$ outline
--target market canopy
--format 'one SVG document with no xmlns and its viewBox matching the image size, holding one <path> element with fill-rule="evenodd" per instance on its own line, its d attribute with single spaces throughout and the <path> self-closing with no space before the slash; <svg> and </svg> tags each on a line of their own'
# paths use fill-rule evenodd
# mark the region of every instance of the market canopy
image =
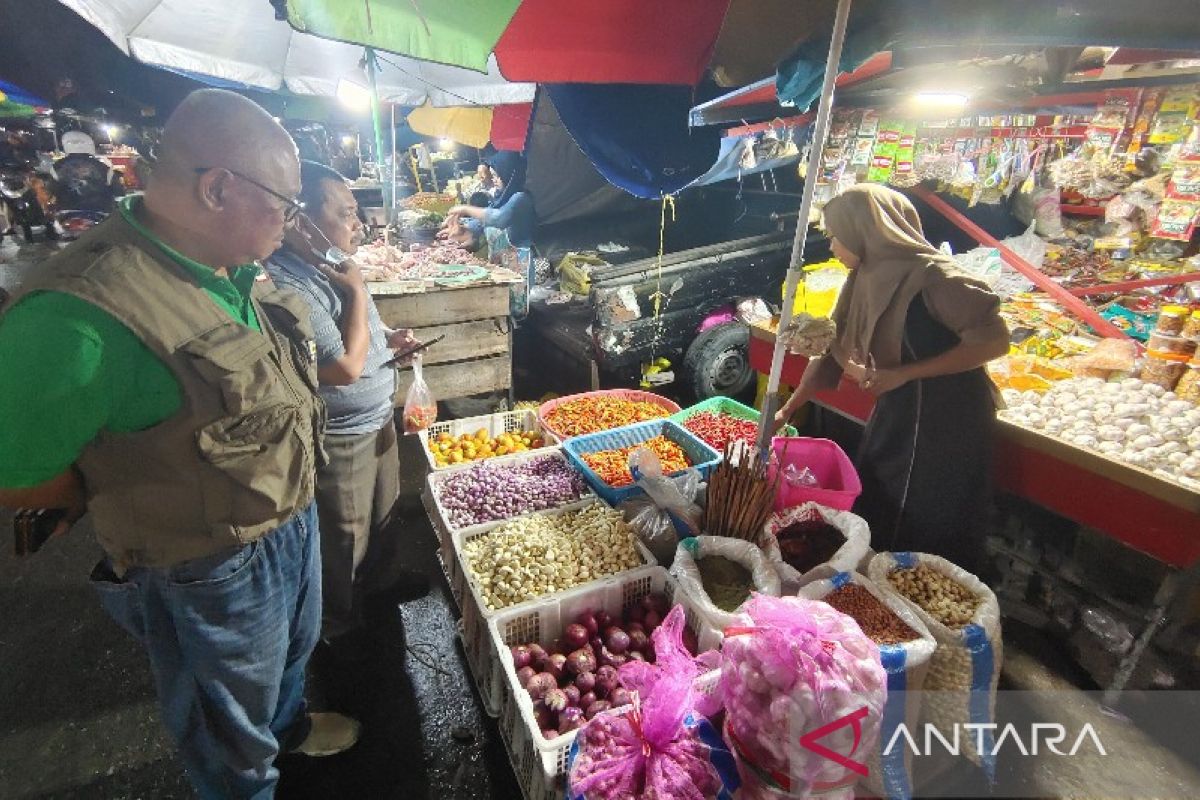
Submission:
<svg viewBox="0 0 1200 800">
<path fill-rule="evenodd" d="M 285 87 L 296 94 L 335 95 L 343 82 L 363 85 L 362 47 L 298 32 L 276 17 L 270 5 L 264 0 L 60 0 L 112 40 L 121 50 L 143 62 L 168 69 L 204 75 L 246 86 L 274 91 Z M 437 106 L 531 102 L 535 86 L 510 82 L 501 76 L 493 57 L 486 60 L 483 72 L 379 53 L 378 93 L 381 101 L 418 106 L 428 101 Z"/>
<path fill-rule="evenodd" d="M 475 148 L 483 148 L 488 144 L 493 120 L 493 112 L 491 108 L 483 107 L 464 107 L 436 108 L 427 104 L 411 111 L 407 117 L 407 122 L 414 132 L 428 136 L 447 139 Z"/>
<path fill-rule="evenodd" d="M 7 81 L 0 80 L 0 104 L 5 102 L 18 105 L 48 108 L 51 104 L 27 91 Z"/>
</svg>

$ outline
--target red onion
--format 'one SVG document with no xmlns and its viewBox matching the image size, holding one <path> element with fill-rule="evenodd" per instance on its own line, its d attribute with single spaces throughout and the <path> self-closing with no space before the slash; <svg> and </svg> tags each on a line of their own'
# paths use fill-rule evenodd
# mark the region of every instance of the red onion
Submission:
<svg viewBox="0 0 1200 800">
<path fill-rule="evenodd" d="M 540 700 L 550 691 L 557 689 L 557 680 L 553 675 L 543 672 L 535 675 L 531 678 L 525 687 L 531 698 L 536 701 Z"/>
<path fill-rule="evenodd" d="M 530 680 L 537 672 L 530 666 L 525 666 L 516 671 L 516 676 L 519 684 L 522 688 L 526 688 Z"/>
<path fill-rule="evenodd" d="M 645 628 L 642 622 L 635 621 L 628 623 L 625 627 L 626 631 L 631 634 L 635 631 L 639 631 L 645 633 Z"/>
<path fill-rule="evenodd" d="M 607 611 L 602 610 L 595 612 L 595 617 L 599 631 L 605 630 L 613 624 L 612 616 Z"/>
<path fill-rule="evenodd" d="M 659 612 L 650 609 L 645 615 L 643 623 L 647 634 L 652 634 L 657 627 L 661 624 L 661 616 Z"/>
<path fill-rule="evenodd" d="M 659 594 L 649 594 L 642 598 L 642 606 L 648 611 L 655 611 L 661 616 L 665 614 L 669 609 L 665 595 Z"/>
<path fill-rule="evenodd" d="M 632 704 L 632 697 L 629 691 L 622 687 L 618 687 L 610 695 L 610 702 L 614 708 Z"/>
<path fill-rule="evenodd" d="M 603 645 L 602 639 L 597 635 L 589 639 L 589 644 L 594 653 L 598 653 Z"/>
<path fill-rule="evenodd" d="M 558 728 L 561 733 L 565 733 L 581 728 L 585 721 L 584 711 L 578 707 L 570 706 L 562 710 L 559 715 L 558 722 Z"/>
<path fill-rule="evenodd" d="M 528 645 L 531 660 L 530 663 L 535 669 L 542 670 L 544 665 L 545 660 L 548 656 L 547 651 L 540 645 L 535 643 Z"/>
<path fill-rule="evenodd" d="M 566 626 L 563 637 L 564 643 L 569 650 L 575 650 L 587 645 L 590 635 L 588 630 L 584 625 L 577 623 L 573 623 Z"/>
<path fill-rule="evenodd" d="M 594 692 L 589 691 L 583 694 L 580 699 L 579 706 L 581 709 L 585 709 L 598 699 Z"/>
<path fill-rule="evenodd" d="M 597 666 L 597 662 L 595 654 L 588 648 L 581 648 L 572 652 L 566 659 L 566 669 L 570 674 L 577 675 L 589 672 L 594 672 Z"/>
<path fill-rule="evenodd" d="M 638 661 L 645 662 L 646 658 L 641 651 L 631 650 L 628 654 L 628 661 Z"/>
<path fill-rule="evenodd" d="M 592 612 L 588 611 L 581 615 L 575 622 L 581 625 L 587 630 L 589 636 L 594 636 L 599 629 L 595 616 Z"/>
<path fill-rule="evenodd" d="M 556 715 L 540 702 L 534 705 L 534 713 L 535 723 L 539 729 L 552 729 L 556 721 Z"/>
<path fill-rule="evenodd" d="M 574 684 L 582 692 L 589 692 L 594 689 L 596 680 L 595 673 L 590 671 L 580 673 L 576 676 Z"/>
<path fill-rule="evenodd" d="M 596 715 L 608 710 L 611 706 L 610 702 L 603 700 L 599 700 L 589 705 L 585 711 L 585 715 L 586 719 L 590 720 L 596 716 Z"/>
<path fill-rule="evenodd" d="M 518 670 L 531 665 L 532 657 L 528 647 L 524 645 L 518 645 L 511 648 L 511 652 L 514 663 L 514 668 Z"/>
<path fill-rule="evenodd" d="M 605 638 L 608 651 L 614 655 L 621 655 L 629 649 L 631 642 L 630 636 L 624 631 L 619 628 L 614 626 L 607 629 Z"/>
<path fill-rule="evenodd" d="M 556 713 L 561 711 L 568 706 L 567 695 L 560 689 L 556 688 L 547 692 L 543 698 L 544 705 L 551 711 Z"/>
<path fill-rule="evenodd" d="M 596 672 L 596 685 L 594 690 L 598 697 L 603 698 L 607 698 L 612 691 L 618 686 L 618 674 L 616 669 L 611 666 L 600 666 Z"/>
<path fill-rule="evenodd" d="M 649 642 L 649 637 L 641 630 L 635 630 L 629 632 L 628 636 L 629 640 L 629 650 L 632 652 L 643 652 L 646 648 Z"/>
<path fill-rule="evenodd" d="M 577 706 L 579 705 L 582 694 L 578 686 L 572 683 L 568 683 L 562 690 L 567 699 L 567 706 Z"/>
<path fill-rule="evenodd" d="M 561 735 L 559 731 L 554 729 L 543 729 L 541 732 L 542 737 L 548 741 L 558 738 Z"/>
<path fill-rule="evenodd" d="M 561 654 L 552 654 L 547 657 L 544 666 L 544 672 L 553 675 L 557 682 L 563 678 L 567 657 Z"/>
<path fill-rule="evenodd" d="M 586 489 L 582 475 L 559 456 L 541 456 L 519 464 L 482 463 L 448 475 L 434 484 L 434 490 L 452 526 L 458 528 L 511 517 L 530 511 L 538 511 L 563 505 L 578 499 Z"/>
</svg>

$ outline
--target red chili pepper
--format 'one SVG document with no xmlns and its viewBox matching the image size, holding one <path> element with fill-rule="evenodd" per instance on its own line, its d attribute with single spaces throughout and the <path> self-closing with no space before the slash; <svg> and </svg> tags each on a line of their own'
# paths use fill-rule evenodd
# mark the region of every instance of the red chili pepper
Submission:
<svg viewBox="0 0 1200 800">
<path fill-rule="evenodd" d="M 701 412 L 690 417 L 683 423 L 685 427 L 719 452 L 723 452 L 729 442 L 740 440 L 752 441 L 756 438 L 758 425 L 754 422 L 734 417 L 723 413 Z"/>
</svg>

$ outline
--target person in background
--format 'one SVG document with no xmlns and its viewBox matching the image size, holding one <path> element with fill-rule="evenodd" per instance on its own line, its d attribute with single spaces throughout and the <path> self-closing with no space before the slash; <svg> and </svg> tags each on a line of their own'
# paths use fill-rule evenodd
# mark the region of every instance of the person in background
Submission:
<svg viewBox="0 0 1200 800">
<path fill-rule="evenodd" d="M 488 163 L 483 162 L 478 165 L 475 175 L 475 180 L 466 194 L 470 199 L 469 205 L 477 207 L 487 207 L 496 197 L 502 189 L 501 182 Z"/>
<path fill-rule="evenodd" d="M 265 264 L 276 285 L 295 292 L 306 306 L 314 330 L 320 393 L 329 411 L 325 445 L 330 461 L 317 471 L 317 511 L 321 522 L 324 602 L 322 636 L 336 654 L 354 660 L 368 654 L 370 642 L 363 627 L 363 602 L 365 594 L 395 588 L 396 576 L 388 573 L 396 554 L 396 543 L 385 542 L 381 535 L 393 519 L 400 491 L 397 434 L 392 420 L 397 370 L 388 363 L 397 353 L 417 345 L 410 330 L 389 330 L 383 323 L 353 257 L 365 233 L 356 202 L 342 175 L 319 163 L 304 161 L 301 166 L 302 200 L 306 209 L 285 237 L 284 244 Z M 404 576 L 405 589 L 427 589 L 418 577 Z M 327 255 L 331 245 L 340 251 L 332 260 L 342 261 L 335 267 Z"/>
<path fill-rule="evenodd" d="M 833 254 L 852 270 L 833 313 L 838 333 L 829 353 L 809 363 L 800 384 L 774 420 L 780 427 L 819 390 L 835 388 L 844 372 L 877 397 L 856 462 L 864 488 L 854 510 L 869 522 L 874 550 L 919 551 L 937 554 L 973 572 L 978 570 L 989 497 L 992 440 L 996 406 L 995 391 L 982 365 L 1008 351 L 1008 331 L 999 313 L 999 300 L 986 285 L 959 272 L 953 261 L 924 239 L 918 214 L 908 198 L 886 187 L 860 183 L 831 200 L 824 210 L 825 227 L 831 237 Z"/>
<path fill-rule="evenodd" d="M 306 714 L 303 681 L 320 623 L 319 531 L 313 498 L 316 468 L 322 460 L 323 404 L 318 396 L 306 308 L 293 296 L 258 280 L 256 263 L 279 247 L 301 183 L 295 147 L 287 133 L 253 102 L 232 92 L 208 89 L 191 93 L 169 118 L 144 196 L 125 198 L 113 215 L 42 265 L 0 320 L 0 506 L 62 509 L 61 536 L 87 512 L 105 556 L 91 574 L 105 610 L 148 651 L 164 722 L 197 795 L 205 800 L 272 797 L 279 777 L 274 761 L 282 751 L 326 756 L 354 746 L 360 726 L 341 714 Z"/>
<path fill-rule="evenodd" d="M 516 247 L 531 247 L 536 226 L 536 213 L 533 195 L 525 190 L 526 160 L 521 154 L 505 151 L 493 157 L 490 165 L 501 182 L 502 190 L 487 207 L 481 208 L 468 205 L 456 205 L 449 210 L 445 226 L 438 236 L 467 246 L 482 241 L 487 235 L 487 229 L 503 231 L 509 245 Z"/>
<path fill-rule="evenodd" d="M 93 139 L 81 131 L 70 131 L 62 135 L 62 147 L 67 156 L 54 162 L 51 174 L 56 205 L 59 210 L 83 210 L 110 213 L 114 210 L 117 198 L 124 196 L 124 188 L 119 175 L 106 163 L 96 156 L 96 147 Z"/>
</svg>

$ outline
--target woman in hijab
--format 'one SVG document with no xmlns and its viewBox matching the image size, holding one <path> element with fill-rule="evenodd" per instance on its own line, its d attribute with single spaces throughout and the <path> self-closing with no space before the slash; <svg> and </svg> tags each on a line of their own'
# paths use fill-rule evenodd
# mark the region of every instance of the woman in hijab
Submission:
<svg viewBox="0 0 1200 800">
<path fill-rule="evenodd" d="M 492 170 L 501 183 L 501 190 L 493 201 L 485 208 L 463 205 L 453 206 L 448 213 L 445 231 L 448 238 L 459 238 L 463 230 L 475 234 L 479 226 L 501 230 L 507 235 L 508 243 L 515 247 L 531 247 L 536 223 L 535 209 L 532 195 L 524 189 L 526 166 L 525 158 L 519 154 L 505 151 L 493 157 L 490 164 Z"/>
<path fill-rule="evenodd" d="M 831 200 L 824 210 L 825 227 L 831 237 L 833 253 L 852 271 L 832 315 L 839 332 L 829 352 L 810 363 L 798 388 L 775 419 L 780 425 L 818 391 L 835 388 L 844 372 L 877 398 L 857 459 L 864 490 L 854 510 L 869 522 L 875 550 L 914 550 L 938 554 L 973 572 L 977 571 L 989 496 L 992 434 L 995 420 L 995 391 L 982 365 L 1008 351 L 1008 331 L 998 312 L 999 300 L 983 283 L 968 277 L 924 238 L 918 214 L 907 197 L 882 186 L 861 184 Z"/>
</svg>

